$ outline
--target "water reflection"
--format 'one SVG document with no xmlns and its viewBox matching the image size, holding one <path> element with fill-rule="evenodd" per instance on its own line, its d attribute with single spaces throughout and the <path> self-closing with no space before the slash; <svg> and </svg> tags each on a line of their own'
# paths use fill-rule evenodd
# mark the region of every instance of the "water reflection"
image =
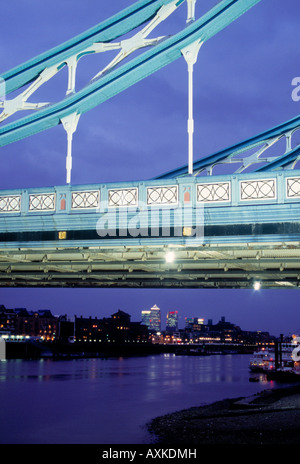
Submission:
<svg viewBox="0 0 300 464">
<path fill-rule="evenodd" d="M 0 408 L 1 412 L 0 443 L 100 443 L 104 444 L 123 443 L 133 444 L 145 442 L 149 439 L 145 431 L 145 424 L 154 417 L 174 411 L 231 397 L 248 396 L 266 388 L 263 379 L 258 383 L 249 382 L 248 355 L 218 355 L 202 357 L 162 355 L 145 357 L 104 359 L 77 359 L 66 361 L 43 360 L 39 361 L 8 361 L 0 363 Z"/>
</svg>

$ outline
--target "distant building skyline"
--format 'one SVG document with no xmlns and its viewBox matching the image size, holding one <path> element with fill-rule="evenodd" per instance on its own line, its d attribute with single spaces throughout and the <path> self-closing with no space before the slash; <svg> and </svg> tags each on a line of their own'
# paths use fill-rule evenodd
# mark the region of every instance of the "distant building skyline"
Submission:
<svg viewBox="0 0 300 464">
<path fill-rule="evenodd" d="M 185 317 L 185 328 L 189 328 L 193 326 L 194 325 L 200 325 L 204 324 L 204 318 L 192 317 Z"/>
<path fill-rule="evenodd" d="M 178 311 L 170 311 L 167 313 L 166 322 L 166 331 L 171 332 L 177 331 L 178 329 Z"/>
<path fill-rule="evenodd" d="M 148 310 L 141 310 L 141 323 L 147 326 L 151 332 L 160 332 L 165 329 L 162 326 L 162 320 L 161 309 L 155 304 Z M 165 330 L 171 332 L 177 331 L 180 329 L 179 325 L 180 313 L 178 309 L 173 311 L 167 311 L 166 316 Z M 204 318 L 196 317 L 184 317 L 184 325 L 181 329 L 190 328 L 196 325 L 202 325 L 206 322 Z M 213 322 L 212 319 L 208 319 L 207 325 L 212 325 Z M 224 320 L 226 318 L 223 316 Z"/>
</svg>

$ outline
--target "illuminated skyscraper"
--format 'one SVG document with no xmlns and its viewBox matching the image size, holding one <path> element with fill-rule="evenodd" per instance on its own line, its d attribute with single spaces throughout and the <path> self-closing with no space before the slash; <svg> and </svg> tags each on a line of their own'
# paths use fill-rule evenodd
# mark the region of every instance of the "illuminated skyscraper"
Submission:
<svg viewBox="0 0 300 464">
<path fill-rule="evenodd" d="M 160 332 L 161 330 L 161 313 L 160 308 L 158 308 L 156 304 L 151 308 L 150 315 L 150 325 L 149 327 L 150 331 L 155 332 Z"/>
<path fill-rule="evenodd" d="M 151 311 L 149 310 L 145 310 L 141 311 L 141 314 L 142 324 L 148 326 L 146 327 L 150 328 L 150 319 Z"/>
<path fill-rule="evenodd" d="M 170 332 L 174 332 L 178 330 L 178 311 L 172 311 L 167 313 L 166 328 L 167 331 Z"/>
</svg>

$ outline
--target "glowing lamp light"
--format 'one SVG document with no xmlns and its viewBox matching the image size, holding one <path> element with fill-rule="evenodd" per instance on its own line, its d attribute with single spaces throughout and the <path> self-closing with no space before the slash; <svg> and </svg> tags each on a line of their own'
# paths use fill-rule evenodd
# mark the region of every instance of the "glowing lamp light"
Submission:
<svg viewBox="0 0 300 464">
<path fill-rule="evenodd" d="M 168 263 L 172 263 L 174 261 L 175 257 L 175 253 L 172 251 L 170 251 L 166 253 L 165 258 L 166 262 Z"/>
<path fill-rule="evenodd" d="M 260 282 L 254 282 L 254 283 L 253 287 L 255 291 L 256 291 L 260 290 L 261 286 Z"/>
</svg>

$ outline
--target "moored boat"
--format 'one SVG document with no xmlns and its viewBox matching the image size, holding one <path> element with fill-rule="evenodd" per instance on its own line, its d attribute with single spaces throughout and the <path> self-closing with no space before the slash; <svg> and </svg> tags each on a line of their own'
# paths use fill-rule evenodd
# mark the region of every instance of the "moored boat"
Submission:
<svg viewBox="0 0 300 464">
<path fill-rule="evenodd" d="M 252 372 L 264 372 L 266 365 L 269 361 L 270 357 L 270 353 L 268 349 L 261 349 L 260 351 L 254 352 L 250 359 L 250 363 L 249 367 Z"/>
<path fill-rule="evenodd" d="M 262 372 L 266 374 L 268 378 L 290 381 L 291 380 L 300 380 L 300 338 L 294 335 L 290 341 L 286 342 L 279 342 L 277 348 L 273 350 L 267 349 L 261 350 L 253 354 L 250 360 L 250 370 L 253 372 Z"/>
</svg>

